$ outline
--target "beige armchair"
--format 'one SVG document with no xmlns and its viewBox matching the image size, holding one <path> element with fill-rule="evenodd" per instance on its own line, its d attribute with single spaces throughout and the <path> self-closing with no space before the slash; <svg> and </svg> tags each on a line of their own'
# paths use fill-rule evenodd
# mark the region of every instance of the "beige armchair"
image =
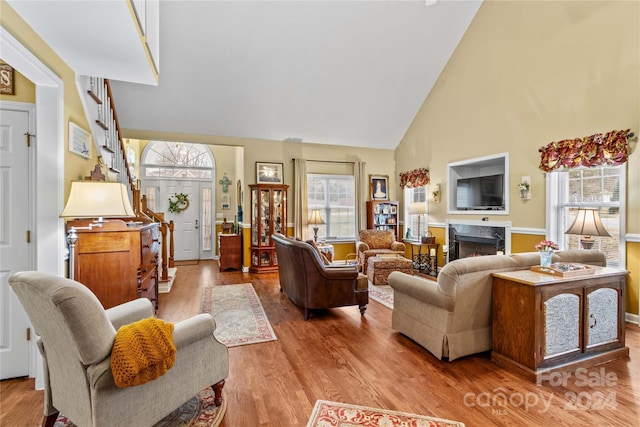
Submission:
<svg viewBox="0 0 640 427">
<path fill-rule="evenodd" d="M 395 240 L 395 233 L 391 230 L 380 230 L 368 229 L 359 231 L 359 239 L 356 243 L 356 250 L 358 262 L 362 269 L 362 272 L 366 275 L 367 271 L 368 257 L 375 256 L 381 254 L 393 254 L 404 255 L 405 251 L 405 244 Z"/>
<path fill-rule="evenodd" d="M 222 405 L 222 388 L 228 373 L 228 349 L 214 338 L 215 322 L 210 314 L 201 314 L 174 325 L 173 338 L 176 349 L 175 363 L 163 376 L 141 385 L 121 388 L 116 387 L 110 367 L 110 356 L 117 328 L 154 315 L 153 305 L 148 299 L 142 298 L 105 310 L 94 294 L 81 283 L 40 272 L 20 272 L 9 278 L 9 282 L 25 309 L 36 332 L 40 337 L 38 345 L 43 358 L 45 387 L 43 426 L 53 426 L 60 411 L 77 426 L 152 426 L 205 388 L 211 386 L 215 393 L 215 405 Z"/>
</svg>

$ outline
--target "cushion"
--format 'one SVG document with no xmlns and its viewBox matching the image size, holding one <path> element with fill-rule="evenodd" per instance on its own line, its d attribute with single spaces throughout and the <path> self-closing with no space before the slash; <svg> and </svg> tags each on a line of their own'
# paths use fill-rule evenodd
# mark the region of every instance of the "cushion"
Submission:
<svg viewBox="0 0 640 427">
<path fill-rule="evenodd" d="M 322 262 L 325 266 L 331 265 L 331 263 L 327 258 L 319 249 L 317 245 L 314 240 L 307 240 L 306 243 L 310 244 L 315 250 L 316 252 L 319 256 Z"/>
</svg>

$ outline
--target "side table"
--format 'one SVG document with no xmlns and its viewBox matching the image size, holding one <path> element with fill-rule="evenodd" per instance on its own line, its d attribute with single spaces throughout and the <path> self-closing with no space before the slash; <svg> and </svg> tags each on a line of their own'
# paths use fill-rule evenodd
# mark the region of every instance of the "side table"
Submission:
<svg viewBox="0 0 640 427">
<path fill-rule="evenodd" d="M 221 272 L 229 269 L 242 270 L 242 256 L 241 252 L 242 248 L 242 236 L 239 234 L 231 234 L 219 233 L 218 237 L 219 249 L 219 268 Z"/>
<path fill-rule="evenodd" d="M 423 243 L 418 240 L 410 240 L 406 239 L 402 241 L 411 248 L 411 259 L 413 262 L 413 268 L 421 273 L 425 273 L 432 276 L 438 276 L 438 261 L 439 243 Z M 414 247 L 417 247 L 417 252 L 415 252 Z M 423 252 L 423 247 L 425 248 L 424 253 Z"/>
</svg>

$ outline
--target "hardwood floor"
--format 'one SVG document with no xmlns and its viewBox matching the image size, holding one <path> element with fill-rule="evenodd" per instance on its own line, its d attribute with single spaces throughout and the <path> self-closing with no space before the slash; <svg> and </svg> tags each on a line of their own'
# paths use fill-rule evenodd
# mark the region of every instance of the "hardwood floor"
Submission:
<svg viewBox="0 0 640 427">
<path fill-rule="evenodd" d="M 277 274 L 219 273 L 216 261 L 202 261 L 197 265 L 180 266 L 171 294 L 160 294 L 158 317 L 175 322 L 198 313 L 202 288 L 208 286 L 252 282 L 277 336 L 277 341 L 229 348 L 230 370 L 224 389 L 228 407 L 222 426 L 305 426 L 316 400 L 330 400 L 420 414 L 464 422 L 468 426 L 640 426 L 640 327 L 634 324 L 626 324 L 626 338 L 630 351 L 630 359 L 615 361 L 586 371 L 580 376 L 573 374 L 562 384 L 543 383 L 539 386 L 494 365 L 488 353 L 471 356 L 449 363 L 438 360 L 417 344 L 391 329 L 391 310 L 374 301 L 370 303 L 365 315 L 361 316 L 356 306 L 318 312 L 305 323 L 302 311 L 280 292 Z M 36 426 L 41 422 L 43 392 L 33 390 L 33 380 L 17 379 L 0 382 L 0 426 Z"/>
</svg>

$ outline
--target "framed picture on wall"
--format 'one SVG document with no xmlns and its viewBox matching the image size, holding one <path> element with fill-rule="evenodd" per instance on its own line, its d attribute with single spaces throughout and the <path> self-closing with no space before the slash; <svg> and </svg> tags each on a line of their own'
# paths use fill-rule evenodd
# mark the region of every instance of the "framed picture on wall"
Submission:
<svg viewBox="0 0 640 427">
<path fill-rule="evenodd" d="M 91 137 L 89 133 L 74 123 L 69 122 L 68 126 L 69 134 L 68 139 L 69 147 L 69 151 L 87 159 L 91 157 Z"/>
<path fill-rule="evenodd" d="M 370 196 L 371 200 L 389 200 L 388 185 L 388 175 L 369 175 L 370 183 Z"/>
<path fill-rule="evenodd" d="M 256 182 L 259 184 L 283 184 L 283 163 L 270 163 L 256 162 Z"/>
</svg>

